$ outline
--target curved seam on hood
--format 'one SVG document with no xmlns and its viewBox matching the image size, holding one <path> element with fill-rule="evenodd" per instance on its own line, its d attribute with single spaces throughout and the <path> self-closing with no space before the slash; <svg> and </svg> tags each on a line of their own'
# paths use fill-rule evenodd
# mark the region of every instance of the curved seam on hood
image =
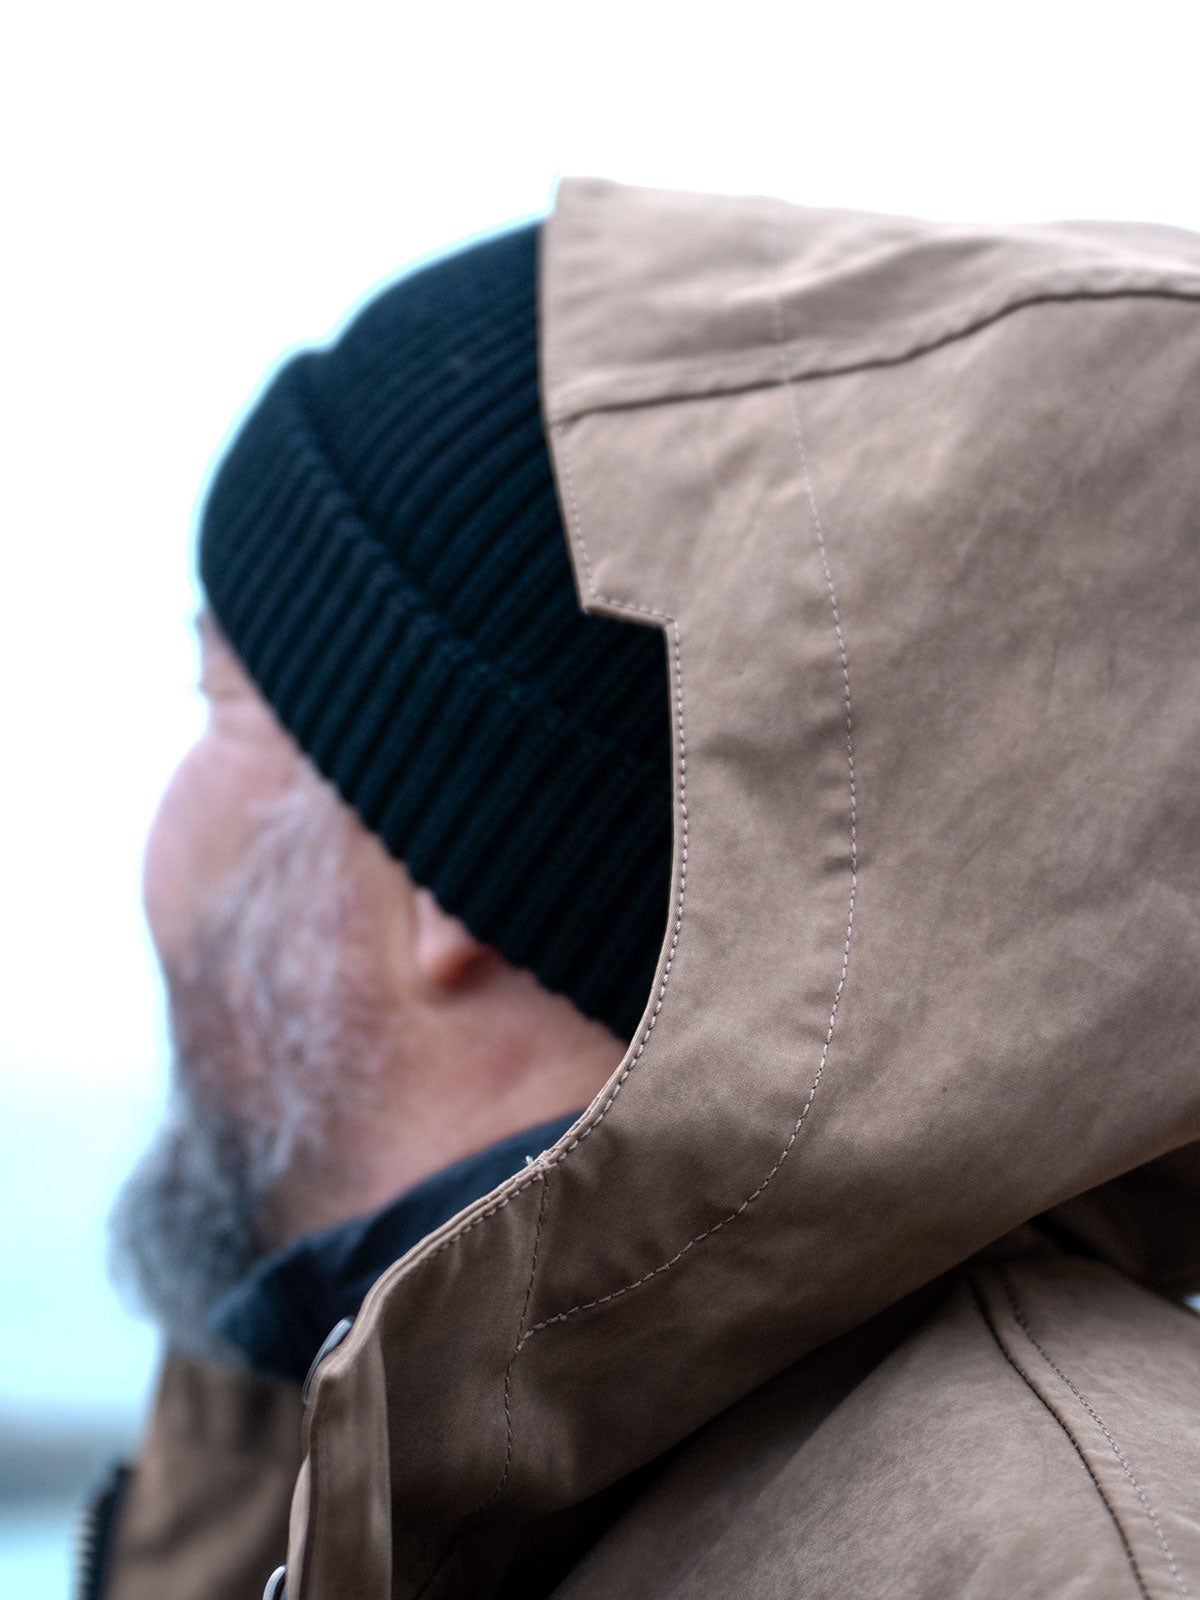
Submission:
<svg viewBox="0 0 1200 1600">
<path fill-rule="evenodd" d="M 517 1340 L 505 1372 L 503 1396 L 506 1427 L 506 1444 L 504 1465 L 500 1480 L 493 1492 L 479 1508 L 480 1513 L 485 1510 L 499 1498 L 507 1484 L 512 1464 L 514 1435 L 511 1402 L 511 1376 L 520 1348 L 531 1304 L 543 1224 L 548 1201 L 549 1175 L 543 1173 L 541 1194 L 527 1287 L 518 1328 Z"/>
<path fill-rule="evenodd" d="M 543 1183 L 532 1251 L 529 1277 L 518 1327 L 518 1340 L 504 1373 L 503 1398 L 505 1418 L 505 1457 L 500 1479 L 493 1491 L 463 1521 L 473 1520 L 491 1507 L 501 1496 L 507 1484 L 512 1464 L 514 1435 L 511 1402 L 511 1376 L 520 1348 L 520 1340 L 529 1312 L 548 1197 L 548 1175 L 540 1170 L 537 1181 Z M 428 1594 L 458 1547 L 460 1535 L 456 1532 L 451 1537 L 416 1593 L 416 1600 Z"/>
<path fill-rule="evenodd" d="M 853 742 L 853 713 L 848 658 L 839 604 L 827 550 L 824 529 L 812 479 L 795 390 L 785 364 L 784 311 L 777 279 L 772 292 L 772 333 L 779 355 L 779 385 L 787 399 L 791 429 L 833 619 L 843 686 L 845 745 L 849 784 L 850 889 L 841 965 L 819 1063 L 804 1104 L 779 1157 L 754 1190 L 732 1211 L 688 1241 L 668 1259 L 626 1285 L 537 1322 L 518 1339 L 517 1355 L 534 1335 L 577 1314 L 614 1301 L 675 1267 L 690 1251 L 742 1216 L 770 1185 L 794 1148 L 812 1107 L 826 1067 L 848 974 L 858 886 L 858 795 Z M 557 427 L 568 490 L 591 591 L 595 595 L 595 586 L 569 472 L 569 453 L 560 422 Z M 601 597 L 608 604 L 620 604 Z"/>
<path fill-rule="evenodd" d="M 686 736 L 681 639 L 678 623 L 668 613 L 610 599 L 592 590 L 595 599 L 616 609 L 640 613 L 670 625 L 675 707 L 679 741 L 678 773 L 679 781 L 678 813 L 681 827 L 680 874 L 667 957 L 652 1009 L 637 1045 L 593 1119 L 585 1123 L 562 1149 L 554 1149 L 531 1164 L 529 1171 L 496 1199 L 433 1247 L 401 1269 L 400 1263 L 383 1275 L 370 1291 L 370 1299 L 376 1298 L 395 1270 L 414 1274 L 507 1206 L 569 1156 L 604 1120 L 624 1085 L 645 1052 L 664 1003 L 682 931 L 686 899 L 689 846 L 689 819 L 686 788 Z"/>
</svg>

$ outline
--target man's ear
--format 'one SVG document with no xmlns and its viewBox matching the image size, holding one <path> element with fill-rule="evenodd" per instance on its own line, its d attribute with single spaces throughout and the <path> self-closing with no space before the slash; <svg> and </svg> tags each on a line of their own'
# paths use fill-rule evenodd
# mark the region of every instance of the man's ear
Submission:
<svg viewBox="0 0 1200 1600">
<path fill-rule="evenodd" d="M 417 966 L 421 974 L 428 982 L 443 987 L 455 987 L 473 970 L 482 958 L 491 954 L 491 949 L 474 937 L 462 922 L 444 912 L 427 888 L 418 888 L 415 893 L 416 940 L 415 949 Z"/>
</svg>

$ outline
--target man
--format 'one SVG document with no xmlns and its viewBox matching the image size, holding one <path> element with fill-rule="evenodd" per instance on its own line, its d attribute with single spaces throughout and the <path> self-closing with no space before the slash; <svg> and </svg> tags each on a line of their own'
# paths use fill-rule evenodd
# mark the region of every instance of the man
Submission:
<svg viewBox="0 0 1200 1600">
<path fill-rule="evenodd" d="M 545 226 L 456 256 L 388 291 L 326 352 L 285 369 L 235 444 L 206 508 L 200 546 L 211 728 L 169 792 L 147 855 L 147 902 L 180 1037 L 180 1111 L 123 1204 L 118 1236 L 174 1347 L 143 1453 L 108 1524 L 108 1594 L 472 1597 L 1185 1595 L 1200 1591 L 1200 1331 L 1181 1297 L 1199 1288 L 1200 663 L 1200 241 L 1162 229 L 960 229 L 572 182 Z"/>
</svg>

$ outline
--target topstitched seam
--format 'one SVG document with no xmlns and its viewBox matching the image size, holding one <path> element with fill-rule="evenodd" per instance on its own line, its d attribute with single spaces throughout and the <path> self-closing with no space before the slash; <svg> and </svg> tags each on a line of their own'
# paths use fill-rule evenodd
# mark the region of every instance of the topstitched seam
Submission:
<svg viewBox="0 0 1200 1600">
<path fill-rule="evenodd" d="M 1028 1341 L 1049 1368 L 1070 1391 L 1104 1437 L 1126 1476 L 1150 1522 L 1177 1590 L 1184 1600 L 1190 1600 L 1189 1592 L 1177 1566 L 1159 1521 L 1118 1442 L 1092 1405 L 1054 1361 L 1038 1341 L 1017 1301 L 1011 1284 L 1003 1274 L 999 1275 L 1014 1318 Z"/>
<path fill-rule="evenodd" d="M 589 1136 L 604 1119 L 623 1086 L 643 1055 L 662 1009 L 681 934 L 685 907 L 688 861 L 688 815 L 686 793 L 686 748 L 680 638 L 678 627 L 667 614 L 635 606 L 625 606 L 626 610 L 636 610 L 658 617 L 672 624 L 674 678 L 680 751 L 679 756 L 680 786 L 679 808 L 682 835 L 680 879 L 670 946 L 653 1008 L 635 1051 L 620 1073 L 598 1114 L 562 1149 L 532 1163 L 527 1176 L 501 1198 L 443 1241 L 415 1264 L 416 1271 L 457 1243 L 482 1223 L 507 1206 L 562 1161 Z"/>
<path fill-rule="evenodd" d="M 492 1506 L 501 1496 L 507 1484 L 512 1464 L 514 1434 L 511 1401 L 511 1375 L 520 1347 L 518 1342 L 507 1364 L 503 1386 L 503 1403 L 505 1418 L 505 1453 L 502 1473 L 495 1488 L 471 1515 L 477 1517 Z M 540 1170 L 537 1179 L 542 1185 L 528 1280 L 518 1327 L 518 1341 L 524 1327 L 532 1297 L 541 1237 L 548 1196 L 548 1176 Z M 418 1594 L 416 1600 L 427 1594 L 453 1554 L 458 1541 L 456 1536 L 452 1536 Z"/>
<path fill-rule="evenodd" d="M 800 343 L 781 339 L 783 318 L 782 303 L 778 281 L 772 293 L 773 338 L 781 382 L 786 392 L 800 454 L 805 486 L 814 520 L 828 588 L 836 608 L 836 599 L 795 401 L 794 383 L 815 377 L 834 376 L 880 365 L 900 364 L 929 350 L 969 335 L 1013 312 L 1037 304 L 1127 298 L 1158 298 L 1190 301 L 1194 295 L 1168 285 L 1149 287 L 1117 285 L 1110 289 L 1049 291 L 1010 302 L 963 327 L 952 330 L 928 345 L 920 341 L 894 356 L 878 357 L 842 367 L 834 366 L 790 373 L 787 357 Z M 685 788 L 686 758 L 683 739 L 684 727 L 680 638 L 677 620 L 665 612 L 600 595 L 596 588 L 590 556 L 580 522 L 575 531 L 592 597 L 615 608 L 669 623 L 672 629 L 677 712 L 680 733 L 681 811 L 683 838 L 683 868 L 669 959 L 653 1012 L 634 1055 L 622 1073 L 595 1121 L 538 1170 L 546 1170 L 568 1155 L 601 1122 L 645 1048 L 661 1008 L 681 929 L 686 883 L 688 821 Z M 505 1207 L 538 1178 L 536 1171 L 415 1264 L 418 1270 Z M 565 440 L 565 425 L 576 413 L 562 411 L 557 385 L 548 383 L 551 397 L 546 404 L 563 451 L 564 473 L 570 479 L 569 458 Z M 839 614 L 835 619 L 849 711 L 849 676 Z M 847 945 L 853 918 L 853 895 L 857 882 L 857 864 L 855 856 Z M 735 363 L 715 363 L 710 368 L 715 374 L 732 367 Z M 847 725 L 847 743 L 851 764 L 853 759 L 851 727 Z M 852 831 L 856 826 L 856 796 L 852 793 Z M 568 491 L 578 520 L 573 483 L 568 484 Z M 590 403 L 588 410 L 608 409 Z M 839 995 L 847 969 L 844 963 Z M 777 216 L 774 227 L 778 230 L 781 221 Z"/>
<path fill-rule="evenodd" d="M 625 1286 L 572 1307 L 520 1332 L 505 1373 L 506 1457 L 500 1484 L 481 1510 L 491 1505 L 507 1486 L 512 1456 L 511 1373 L 520 1354 L 535 1333 L 622 1297 L 674 1267 L 694 1248 L 743 1215 L 773 1181 L 796 1144 L 815 1099 L 827 1062 L 848 972 L 858 884 L 858 798 L 853 739 L 853 715 L 848 658 L 841 616 L 791 377 L 786 364 L 782 300 L 778 280 L 773 289 L 772 334 L 778 354 L 780 385 L 785 393 L 807 501 L 832 614 L 843 686 L 845 745 L 849 775 L 850 892 L 840 969 L 819 1062 L 803 1107 L 780 1154 L 761 1182 L 733 1211 L 692 1238 L 669 1259 Z M 579 549 L 591 598 L 616 610 L 653 618 L 670 627 L 679 751 L 679 813 L 681 824 L 681 868 L 671 941 L 655 1004 L 635 1051 L 618 1076 L 598 1114 L 563 1149 L 532 1165 L 528 1177 L 417 1262 L 417 1271 L 512 1202 L 534 1182 L 548 1182 L 548 1172 L 567 1157 L 602 1122 L 645 1051 L 663 1005 L 682 930 L 686 900 L 689 830 L 686 788 L 686 735 L 680 629 L 676 618 L 665 611 L 599 594 L 574 480 L 564 419 L 556 419 L 553 425 L 558 440 L 568 512 L 567 529 Z M 521 1323 L 525 1321 L 531 1301 L 546 1195 L 544 1187 Z"/>
<path fill-rule="evenodd" d="M 675 1267 L 690 1251 L 744 1214 L 773 1181 L 795 1146 L 816 1096 L 826 1066 L 848 973 L 858 882 L 858 852 L 857 841 L 858 802 L 853 740 L 853 716 L 848 659 L 840 612 L 793 387 L 784 359 L 784 332 L 782 303 L 777 281 L 773 294 L 772 332 L 780 357 L 780 384 L 787 397 L 793 434 L 833 619 L 843 685 L 846 751 L 849 774 L 850 891 L 841 965 L 818 1067 L 800 1114 L 777 1160 L 756 1188 L 731 1212 L 692 1238 L 670 1258 L 628 1284 L 533 1324 L 518 1340 L 517 1354 L 537 1333 L 576 1314 L 610 1303 Z M 567 490 L 591 592 L 596 595 L 594 577 L 569 468 L 569 455 L 561 423 L 557 424 Z M 603 597 L 608 604 L 622 604 Z"/>
<path fill-rule="evenodd" d="M 520 1341 L 523 1334 L 531 1303 L 543 1225 L 547 1205 L 549 1180 L 548 1175 L 542 1175 L 542 1188 L 528 1281 L 517 1332 L 517 1340 L 505 1371 L 503 1397 L 506 1428 L 505 1460 L 499 1484 L 479 1509 L 484 1511 L 499 1498 L 507 1484 L 511 1469 L 513 1450 L 513 1423 L 511 1403 L 511 1375 L 521 1346 Z"/>
<path fill-rule="evenodd" d="M 1081 1445 L 1065 1419 L 1054 1405 L 1037 1388 L 1006 1347 L 999 1334 L 979 1287 L 972 1277 L 967 1277 L 968 1286 L 981 1316 L 1003 1358 L 1025 1385 L 1035 1399 L 1054 1419 L 1072 1447 L 1082 1467 L 1111 1519 L 1131 1567 L 1140 1594 L 1148 1600 L 1148 1591 L 1136 1558 L 1116 1510 L 1097 1477 Z"/>
<path fill-rule="evenodd" d="M 588 587 L 592 598 L 617 610 L 649 617 L 671 626 L 676 718 L 679 742 L 679 811 L 681 827 L 681 855 L 680 878 L 671 942 L 654 1006 L 636 1050 L 618 1076 L 600 1112 L 548 1165 L 556 1164 L 568 1154 L 601 1123 L 646 1049 L 663 1004 L 682 929 L 686 898 L 689 846 L 689 818 L 686 787 L 687 760 L 680 630 L 676 618 L 659 609 L 617 599 L 598 593 L 593 565 L 587 542 L 563 422 L 555 423 L 563 469 L 563 485 L 568 505 L 567 527 L 578 547 L 583 560 Z"/>
<path fill-rule="evenodd" d="M 665 611 L 603 596 L 596 589 L 594 570 L 582 528 L 582 519 L 562 423 L 554 427 L 559 437 L 563 464 L 564 488 L 569 507 L 568 534 L 574 538 L 582 557 L 590 594 L 596 600 L 615 609 L 652 618 L 670 627 L 675 720 L 678 731 L 679 814 L 681 831 L 679 880 L 669 949 L 653 1007 L 637 1045 L 615 1081 L 599 1112 L 560 1150 L 532 1164 L 526 1178 L 444 1240 L 414 1265 L 417 1271 L 503 1209 L 574 1151 L 602 1122 L 645 1051 L 662 1009 L 681 936 L 686 900 L 689 847 L 689 816 L 687 800 L 687 754 L 681 638 L 677 620 Z"/>
<path fill-rule="evenodd" d="M 817 1094 L 829 1055 L 848 972 L 858 884 L 858 798 L 853 739 L 853 716 L 848 658 L 838 602 L 791 377 L 786 368 L 782 301 L 777 281 L 773 291 L 772 332 L 779 358 L 780 384 L 787 398 L 791 427 L 833 619 L 843 686 L 845 745 L 849 775 L 850 891 L 842 959 L 818 1066 L 802 1109 L 778 1158 L 757 1187 L 729 1214 L 695 1236 L 666 1261 L 625 1286 L 575 1306 L 523 1329 L 532 1297 L 547 1191 L 544 1186 L 519 1334 L 505 1374 L 506 1453 L 501 1482 L 480 1511 L 493 1504 L 507 1485 L 512 1459 L 511 1373 L 518 1357 L 533 1335 L 580 1313 L 613 1302 L 676 1266 L 690 1251 L 744 1214 L 774 1180 L 797 1142 Z M 655 619 L 671 629 L 675 705 L 679 744 L 679 813 L 681 824 L 681 866 L 672 937 L 655 1004 L 635 1051 L 620 1073 L 599 1112 L 564 1148 L 533 1164 L 527 1177 L 416 1263 L 418 1271 L 508 1205 L 535 1182 L 548 1183 L 548 1174 L 600 1125 L 644 1053 L 662 1008 L 681 936 L 686 900 L 689 836 L 686 784 L 686 735 L 680 628 L 675 617 L 664 611 L 599 594 L 583 525 L 563 419 L 553 424 L 558 439 L 568 511 L 567 528 L 579 549 L 591 598 L 614 609 Z M 428 1582 L 432 1582 L 444 1562 L 436 1564 Z"/>
</svg>

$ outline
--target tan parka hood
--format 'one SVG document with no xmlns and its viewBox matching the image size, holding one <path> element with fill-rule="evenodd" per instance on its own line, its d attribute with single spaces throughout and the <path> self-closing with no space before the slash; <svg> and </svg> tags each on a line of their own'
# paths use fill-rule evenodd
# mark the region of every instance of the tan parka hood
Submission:
<svg viewBox="0 0 1200 1600">
<path fill-rule="evenodd" d="M 950 228 L 745 199 L 717 200 L 566 182 L 543 238 L 544 407 L 582 604 L 662 631 L 673 697 L 675 875 L 657 981 L 622 1067 L 566 1139 L 388 1271 L 314 1382 L 289 1555 L 289 1600 L 489 1595 L 526 1529 L 629 1475 L 802 1357 L 1036 1217 L 1172 1294 L 1200 1288 L 1200 240 L 1170 230 L 1124 227 Z"/>
</svg>

